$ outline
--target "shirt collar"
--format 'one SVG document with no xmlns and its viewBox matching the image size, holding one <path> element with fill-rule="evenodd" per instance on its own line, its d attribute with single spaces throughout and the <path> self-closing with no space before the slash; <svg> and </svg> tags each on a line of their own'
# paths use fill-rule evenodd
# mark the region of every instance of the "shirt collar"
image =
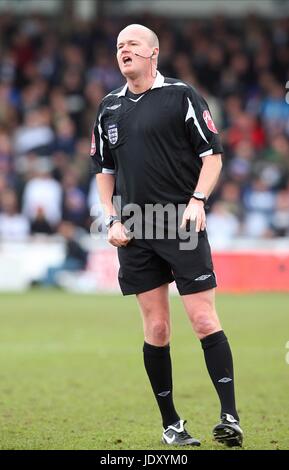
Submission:
<svg viewBox="0 0 289 470">
<path fill-rule="evenodd" d="M 151 88 L 152 89 L 158 88 L 162 88 L 164 84 L 164 76 L 158 71 L 154 82 Z M 118 97 L 125 96 L 128 86 L 127 82 L 126 84 L 117 95 Z"/>
<path fill-rule="evenodd" d="M 157 70 L 157 74 L 154 82 L 152 87 L 151 88 L 151 89 L 158 88 L 162 88 L 164 84 L 164 80 L 165 80 L 163 75 L 158 71 Z"/>
</svg>

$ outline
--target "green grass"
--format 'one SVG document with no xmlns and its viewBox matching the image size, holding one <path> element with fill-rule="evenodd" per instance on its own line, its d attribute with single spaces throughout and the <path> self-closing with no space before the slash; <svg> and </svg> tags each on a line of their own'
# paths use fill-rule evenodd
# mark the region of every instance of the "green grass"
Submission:
<svg viewBox="0 0 289 470">
<path fill-rule="evenodd" d="M 0 295 L 0 449 L 165 449 L 160 442 L 161 429 L 159 415 L 145 375 L 142 360 L 142 333 L 139 312 L 133 297 L 72 295 L 56 291 L 46 292 L 36 290 L 22 295 Z M 289 366 L 285 360 L 286 344 L 289 339 L 289 296 L 285 294 L 257 294 L 253 295 L 219 295 L 217 301 L 220 317 L 234 352 L 238 406 L 245 434 L 245 449 L 289 449 L 289 408 L 288 404 Z M 211 428 L 217 421 L 219 410 L 218 400 L 207 374 L 199 342 L 193 335 L 179 298 L 172 297 L 173 338 L 171 344 L 174 370 L 176 406 L 183 417 L 188 420 L 187 428 L 203 441 L 201 449 L 221 449 L 211 440 Z"/>
</svg>

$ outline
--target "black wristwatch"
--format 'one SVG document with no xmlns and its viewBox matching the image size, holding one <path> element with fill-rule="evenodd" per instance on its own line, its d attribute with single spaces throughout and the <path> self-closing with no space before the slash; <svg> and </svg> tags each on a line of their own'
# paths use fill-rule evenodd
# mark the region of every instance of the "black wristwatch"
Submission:
<svg viewBox="0 0 289 470">
<path fill-rule="evenodd" d="M 204 193 L 196 191 L 195 191 L 192 196 L 195 199 L 201 201 L 206 205 L 207 201 L 207 199 Z"/>
<path fill-rule="evenodd" d="M 120 222 L 120 218 L 116 215 L 108 215 L 110 216 L 106 217 L 105 221 L 105 225 L 108 230 L 110 229 L 115 222 Z"/>
</svg>

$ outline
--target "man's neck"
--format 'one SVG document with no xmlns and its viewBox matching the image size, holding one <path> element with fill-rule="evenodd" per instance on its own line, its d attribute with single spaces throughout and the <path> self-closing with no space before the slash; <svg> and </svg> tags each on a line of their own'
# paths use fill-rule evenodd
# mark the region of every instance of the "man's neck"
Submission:
<svg viewBox="0 0 289 470">
<path fill-rule="evenodd" d="M 128 89 L 133 93 L 135 94 L 139 94 L 143 93 L 152 87 L 153 84 L 155 80 L 155 78 L 151 77 L 139 77 L 135 79 L 127 78 Z"/>
</svg>

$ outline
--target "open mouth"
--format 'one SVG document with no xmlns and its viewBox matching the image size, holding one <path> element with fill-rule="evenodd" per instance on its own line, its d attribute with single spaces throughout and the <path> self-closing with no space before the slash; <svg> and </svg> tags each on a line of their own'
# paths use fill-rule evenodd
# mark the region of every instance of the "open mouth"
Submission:
<svg viewBox="0 0 289 470">
<path fill-rule="evenodd" d="M 132 62 L 132 59 L 130 57 L 125 56 L 122 60 L 124 65 L 126 65 Z"/>
</svg>

